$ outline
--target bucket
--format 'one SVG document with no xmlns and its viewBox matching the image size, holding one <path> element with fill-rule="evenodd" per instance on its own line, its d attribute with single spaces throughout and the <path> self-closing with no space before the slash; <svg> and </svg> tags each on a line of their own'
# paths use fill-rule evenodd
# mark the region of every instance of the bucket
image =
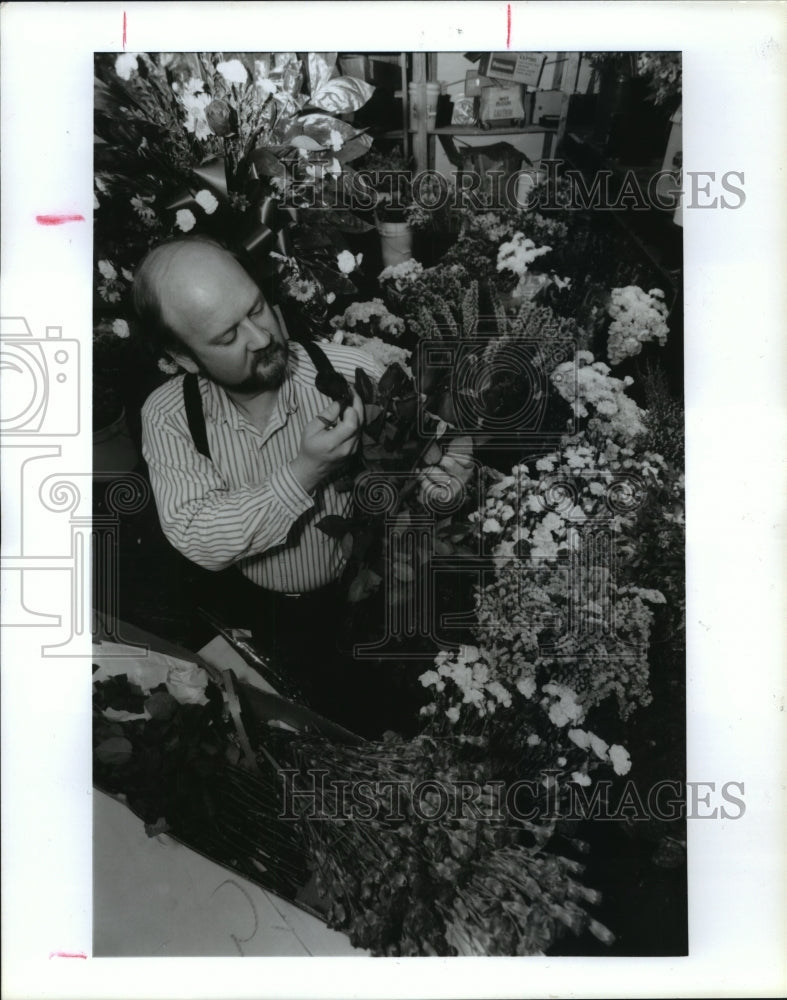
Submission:
<svg viewBox="0 0 787 1000">
<path fill-rule="evenodd" d="M 126 422 L 124 410 L 117 419 L 110 424 L 93 432 L 93 473 L 125 473 L 133 470 L 139 459 L 136 448 L 130 436 Z"/>
<path fill-rule="evenodd" d="M 395 265 L 412 258 L 412 232 L 409 223 L 405 222 L 379 222 L 377 226 L 380 235 L 383 266 L 387 267 Z"/>
</svg>

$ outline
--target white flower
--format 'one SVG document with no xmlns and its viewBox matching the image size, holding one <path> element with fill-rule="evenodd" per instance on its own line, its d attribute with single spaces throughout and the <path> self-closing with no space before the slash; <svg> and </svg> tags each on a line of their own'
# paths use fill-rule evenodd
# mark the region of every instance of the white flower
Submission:
<svg viewBox="0 0 787 1000">
<path fill-rule="evenodd" d="M 498 251 L 497 264 L 497 271 L 509 270 L 522 279 L 528 270 L 528 266 L 538 257 L 551 251 L 551 246 L 537 247 L 533 241 L 524 237 L 523 233 L 519 232 L 514 234 L 510 242 L 502 243 Z"/>
<path fill-rule="evenodd" d="M 530 699 L 535 692 L 536 688 L 535 680 L 531 677 L 521 677 L 517 680 L 515 685 L 520 694 L 522 694 L 525 698 Z M 528 741 L 531 745 L 535 745 L 530 741 L 534 738 L 529 736 Z M 541 741 L 536 736 L 536 743 Z"/>
<path fill-rule="evenodd" d="M 609 749 L 609 757 L 613 765 L 615 773 L 619 775 L 624 775 L 628 773 L 632 766 L 630 757 L 628 751 L 622 746 L 614 743 Z"/>
<path fill-rule="evenodd" d="M 127 321 L 121 318 L 113 320 L 112 329 L 114 334 L 121 339 L 126 339 L 131 335 Z"/>
<path fill-rule="evenodd" d="M 527 745 L 532 746 L 538 746 L 541 742 L 541 738 L 536 733 L 532 733 L 526 738 Z"/>
<path fill-rule="evenodd" d="M 204 82 L 199 78 L 195 77 L 190 79 L 185 88 L 184 92 L 177 96 L 186 111 L 186 118 L 184 126 L 188 132 L 193 132 L 197 139 L 205 139 L 212 134 L 205 115 L 205 109 L 211 101 L 210 95 L 204 93 Z"/>
<path fill-rule="evenodd" d="M 180 209 L 176 214 L 176 226 L 184 232 L 189 232 L 196 224 L 196 219 L 193 213 L 188 209 Z"/>
<path fill-rule="evenodd" d="M 328 292 L 325 297 L 326 301 L 328 305 L 332 304 L 335 300 L 336 296 L 334 292 Z"/>
<path fill-rule="evenodd" d="M 446 712 L 447 717 L 450 722 L 455 723 L 459 720 L 460 710 L 458 706 L 452 706 Z"/>
<path fill-rule="evenodd" d="M 245 84 L 248 78 L 248 74 L 246 69 L 240 60 L 236 59 L 218 63 L 216 67 L 217 72 L 230 84 Z"/>
<path fill-rule="evenodd" d="M 436 671 L 432 670 L 428 670 L 419 677 L 420 683 L 425 687 L 438 684 L 440 678 Z"/>
<path fill-rule="evenodd" d="M 142 220 L 149 223 L 155 221 L 155 212 L 140 196 L 135 196 L 130 199 L 130 203 Z"/>
<path fill-rule="evenodd" d="M 502 527 L 498 521 L 494 518 L 488 518 L 484 523 L 482 528 L 483 532 L 490 533 L 497 533 L 502 531 Z"/>
<path fill-rule="evenodd" d="M 138 72 L 138 63 L 137 56 L 132 53 L 123 53 L 116 58 L 115 65 L 115 71 L 120 78 L 126 81 L 130 80 L 132 74 Z"/>
<path fill-rule="evenodd" d="M 170 666 L 166 682 L 167 690 L 175 699 L 183 704 L 207 704 L 208 700 L 205 693 L 209 679 L 207 672 L 196 664 L 183 662 Z"/>
<path fill-rule="evenodd" d="M 588 786 L 593 782 L 589 775 L 579 772 L 573 772 L 571 778 L 572 781 L 582 786 Z"/>
<path fill-rule="evenodd" d="M 344 250 L 337 255 L 337 262 L 339 270 L 345 274 L 350 274 L 356 267 L 356 259 L 350 251 Z"/>
<path fill-rule="evenodd" d="M 562 767 L 566 765 L 567 761 L 567 759 L 563 756 L 561 756 L 557 758 L 557 762 L 558 766 Z"/>
<path fill-rule="evenodd" d="M 174 375 L 179 371 L 179 367 L 173 362 L 165 358 L 160 358 L 157 363 L 159 370 L 168 375 Z"/>
<path fill-rule="evenodd" d="M 117 272 L 113 265 L 108 260 L 99 260 L 97 265 L 100 273 L 107 280 L 113 280 L 117 279 Z"/>
<path fill-rule="evenodd" d="M 218 201 L 212 193 L 206 189 L 201 189 L 195 196 L 195 200 L 209 216 L 214 213 L 218 206 Z"/>
</svg>

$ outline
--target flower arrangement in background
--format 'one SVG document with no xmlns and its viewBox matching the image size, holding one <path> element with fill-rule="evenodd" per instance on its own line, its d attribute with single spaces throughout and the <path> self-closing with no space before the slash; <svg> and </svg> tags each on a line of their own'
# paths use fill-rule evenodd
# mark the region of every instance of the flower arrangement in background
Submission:
<svg viewBox="0 0 787 1000">
<path fill-rule="evenodd" d="M 337 75 L 335 53 L 310 53 L 301 59 L 293 53 L 125 53 L 119 56 L 98 53 L 95 60 L 95 250 L 98 269 L 94 310 L 97 324 L 118 313 L 128 320 L 125 300 L 136 265 L 150 248 L 173 234 L 203 233 L 246 253 L 263 275 L 273 262 L 283 273 L 278 286 L 308 328 L 316 329 L 325 321 L 329 299 L 356 291 L 352 276 L 362 261 L 348 246 L 348 235 L 372 228 L 350 212 L 334 210 L 338 200 L 353 181 L 351 162 L 369 151 L 373 140 L 338 116 L 360 109 L 374 91 L 367 82 Z"/>
<path fill-rule="evenodd" d="M 637 286 L 612 289 L 608 311 L 612 321 L 609 328 L 607 353 L 610 363 L 615 365 L 627 358 L 639 354 L 644 343 L 656 340 L 661 347 L 666 343 L 668 332 L 666 320 L 668 310 L 664 300 L 664 292 L 654 288 L 647 293 Z"/>
<path fill-rule="evenodd" d="M 680 52 L 642 52 L 637 55 L 637 73 L 648 80 L 651 98 L 655 104 L 660 105 L 680 98 L 682 91 L 682 56 Z"/>
</svg>

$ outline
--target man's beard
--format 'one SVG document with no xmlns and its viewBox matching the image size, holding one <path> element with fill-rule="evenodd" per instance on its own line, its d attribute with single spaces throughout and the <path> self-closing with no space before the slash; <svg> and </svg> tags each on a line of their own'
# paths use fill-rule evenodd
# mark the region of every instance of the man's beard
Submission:
<svg viewBox="0 0 787 1000">
<path fill-rule="evenodd" d="M 255 357 L 254 367 L 252 373 L 239 383 L 217 382 L 225 389 L 240 393 L 248 393 L 270 391 L 280 388 L 286 378 L 289 354 L 289 346 L 287 342 L 281 343 L 275 342 L 264 351 L 259 352 Z"/>
</svg>

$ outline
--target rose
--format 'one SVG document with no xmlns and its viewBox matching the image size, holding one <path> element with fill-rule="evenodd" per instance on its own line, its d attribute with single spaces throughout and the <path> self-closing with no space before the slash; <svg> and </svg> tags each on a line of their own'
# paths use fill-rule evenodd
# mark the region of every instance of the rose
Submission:
<svg viewBox="0 0 787 1000">
<path fill-rule="evenodd" d="M 217 99 L 210 102 L 205 109 L 205 114 L 209 127 L 214 134 L 220 137 L 225 137 L 235 132 L 237 128 L 237 118 L 234 110 L 224 99 Z"/>
</svg>

